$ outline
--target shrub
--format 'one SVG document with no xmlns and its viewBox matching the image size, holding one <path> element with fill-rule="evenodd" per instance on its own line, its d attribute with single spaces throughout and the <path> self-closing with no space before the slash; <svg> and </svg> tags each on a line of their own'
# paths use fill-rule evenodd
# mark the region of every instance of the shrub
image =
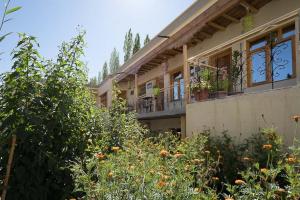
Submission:
<svg viewBox="0 0 300 200">
<path fill-rule="evenodd" d="M 0 96 L 0 160 L 0 176 L 2 181 L 5 174 L 11 136 L 15 134 L 17 138 L 17 145 L 15 151 L 7 196 L 7 199 L 66 199 L 73 190 L 73 182 L 69 166 L 71 161 L 84 157 L 88 139 L 97 133 L 97 117 L 100 113 L 95 107 L 88 90 L 85 86 L 87 82 L 86 71 L 83 62 L 79 61 L 83 53 L 84 42 L 83 37 L 84 33 L 81 33 L 69 43 L 63 43 L 56 62 L 48 61 L 43 61 L 37 50 L 37 44 L 34 37 L 20 35 L 20 40 L 13 54 L 14 63 L 10 72 L 1 75 Z"/>
</svg>

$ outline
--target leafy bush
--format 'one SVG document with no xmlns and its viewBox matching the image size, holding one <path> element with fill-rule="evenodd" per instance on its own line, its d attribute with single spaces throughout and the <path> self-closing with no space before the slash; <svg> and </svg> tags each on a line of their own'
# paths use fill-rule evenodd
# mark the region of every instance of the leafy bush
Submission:
<svg viewBox="0 0 300 200">
<path fill-rule="evenodd" d="M 14 63 L 10 72 L 2 74 L 0 89 L 0 159 L 0 177 L 2 181 L 5 174 L 11 136 L 16 135 L 17 141 L 7 195 L 7 199 L 66 199 L 73 190 L 73 182 L 70 169 L 68 167 L 75 158 L 84 158 L 88 139 L 98 133 L 97 123 L 100 112 L 95 106 L 85 85 L 87 81 L 85 65 L 79 60 L 83 53 L 84 42 L 83 37 L 84 33 L 81 33 L 69 43 L 63 43 L 56 61 L 43 61 L 37 50 L 37 44 L 34 37 L 20 35 L 20 40 L 17 47 L 13 52 Z"/>
</svg>

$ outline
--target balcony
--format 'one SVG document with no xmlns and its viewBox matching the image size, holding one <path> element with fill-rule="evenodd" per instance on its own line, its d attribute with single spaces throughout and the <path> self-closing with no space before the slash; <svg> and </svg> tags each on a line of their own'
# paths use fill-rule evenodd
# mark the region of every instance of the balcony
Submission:
<svg viewBox="0 0 300 200">
<path fill-rule="evenodd" d="M 141 119 L 145 119 L 170 117 L 174 117 L 179 116 L 185 114 L 185 102 L 182 94 L 175 95 L 176 98 L 174 98 L 174 94 L 170 95 L 174 89 L 174 87 L 169 87 L 171 88 L 162 88 L 155 91 L 153 95 L 149 95 L 147 96 L 146 94 L 139 96 L 137 103 L 137 108 L 138 118 Z"/>
</svg>

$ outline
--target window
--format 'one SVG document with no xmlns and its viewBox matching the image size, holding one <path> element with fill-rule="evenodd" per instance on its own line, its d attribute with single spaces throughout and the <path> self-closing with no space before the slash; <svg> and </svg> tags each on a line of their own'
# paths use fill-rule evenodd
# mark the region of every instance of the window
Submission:
<svg viewBox="0 0 300 200">
<path fill-rule="evenodd" d="M 179 100 L 184 98 L 184 81 L 182 72 L 176 72 L 178 73 L 174 73 L 172 77 L 173 87 L 173 100 Z"/>
<path fill-rule="evenodd" d="M 288 79 L 295 77 L 294 56 L 294 51 L 295 29 L 294 25 L 290 25 L 271 32 L 260 38 L 256 40 L 249 43 L 249 53 L 248 57 L 249 61 L 249 71 L 248 75 L 249 85 L 254 85 L 273 82 L 280 81 Z"/>
</svg>

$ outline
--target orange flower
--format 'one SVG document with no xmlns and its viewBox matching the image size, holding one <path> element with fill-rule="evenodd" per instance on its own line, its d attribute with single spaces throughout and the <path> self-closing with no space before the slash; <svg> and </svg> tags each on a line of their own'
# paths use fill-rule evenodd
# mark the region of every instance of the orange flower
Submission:
<svg viewBox="0 0 300 200">
<path fill-rule="evenodd" d="M 271 150 L 272 149 L 272 145 L 270 144 L 264 144 L 263 147 L 263 149 L 267 150 Z"/>
<path fill-rule="evenodd" d="M 269 171 L 267 170 L 269 169 L 263 168 L 259 171 L 262 171 L 260 172 L 265 174 Z"/>
<path fill-rule="evenodd" d="M 161 188 L 166 186 L 167 184 L 167 183 L 163 181 L 159 181 L 157 185 L 159 185 L 157 186 Z"/>
<path fill-rule="evenodd" d="M 96 157 L 100 160 L 104 160 L 105 159 L 105 155 L 102 153 L 96 153 L 95 156 Z"/>
<path fill-rule="evenodd" d="M 215 181 L 219 181 L 219 178 L 217 177 L 212 177 L 212 180 Z"/>
<path fill-rule="evenodd" d="M 288 163 L 291 164 L 295 164 L 297 161 L 298 160 L 294 157 L 288 157 L 287 160 Z"/>
<path fill-rule="evenodd" d="M 235 184 L 238 185 L 242 185 L 246 184 L 243 180 L 237 179 L 236 181 L 235 179 Z"/>
<path fill-rule="evenodd" d="M 296 116 L 292 116 L 292 120 L 295 120 L 293 121 L 298 122 L 300 119 L 300 115 L 294 115 Z"/>
<path fill-rule="evenodd" d="M 120 150 L 120 147 L 116 147 L 118 146 L 110 148 L 112 149 L 112 151 L 116 152 Z"/>
<path fill-rule="evenodd" d="M 168 156 L 169 154 L 169 152 L 165 150 L 161 150 L 160 152 L 160 156 L 164 158 Z"/>
</svg>

